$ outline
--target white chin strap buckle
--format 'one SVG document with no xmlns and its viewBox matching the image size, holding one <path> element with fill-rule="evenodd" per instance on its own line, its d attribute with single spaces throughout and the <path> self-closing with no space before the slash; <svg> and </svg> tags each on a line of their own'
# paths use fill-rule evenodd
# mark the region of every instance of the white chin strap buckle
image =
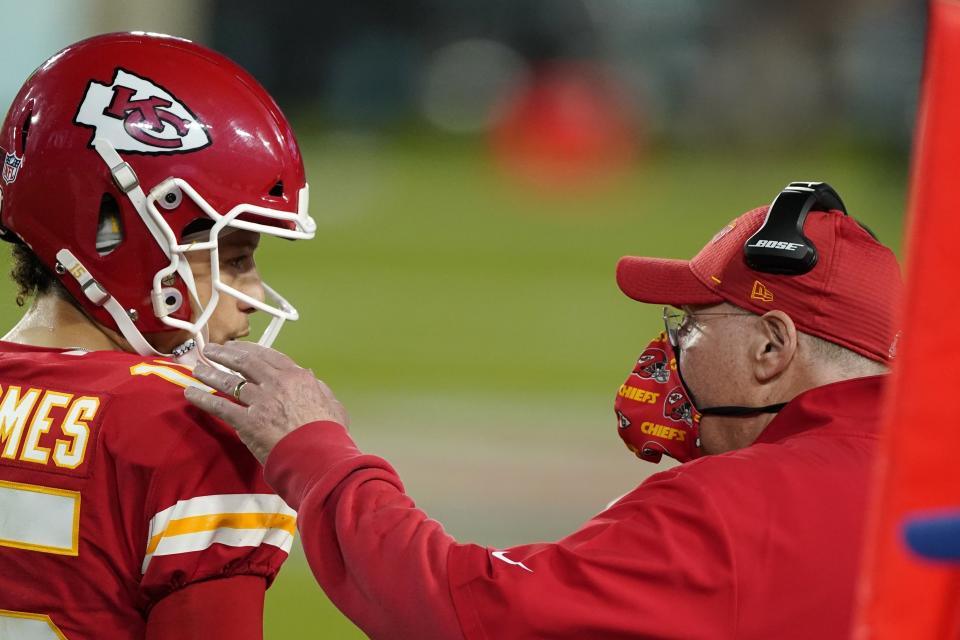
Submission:
<svg viewBox="0 0 960 640">
<path fill-rule="evenodd" d="M 98 306 L 103 306 L 111 296 L 93 277 L 79 261 L 72 252 L 67 249 L 62 249 L 56 253 L 57 262 L 77 281 L 86 297 L 94 304 Z"/>
<path fill-rule="evenodd" d="M 137 328 L 127 311 L 89 272 L 69 249 L 60 249 L 55 256 L 59 264 L 57 270 L 63 269 L 63 273 L 68 273 L 77 281 L 86 297 L 94 304 L 105 309 L 113 319 L 121 333 L 135 351 L 141 355 L 163 356 L 150 345 Z"/>
</svg>

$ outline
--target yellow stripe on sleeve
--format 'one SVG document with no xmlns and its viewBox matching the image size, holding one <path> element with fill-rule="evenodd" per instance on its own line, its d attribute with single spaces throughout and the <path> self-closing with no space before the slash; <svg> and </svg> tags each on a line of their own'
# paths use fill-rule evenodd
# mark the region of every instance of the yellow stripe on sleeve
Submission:
<svg viewBox="0 0 960 640">
<path fill-rule="evenodd" d="M 232 529 L 278 529 L 283 530 L 293 535 L 296 528 L 296 516 L 278 513 L 221 513 L 186 517 L 169 521 L 165 529 L 154 535 L 150 540 L 147 550 L 147 555 L 155 552 L 161 540 L 169 537 L 227 528 Z"/>
</svg>

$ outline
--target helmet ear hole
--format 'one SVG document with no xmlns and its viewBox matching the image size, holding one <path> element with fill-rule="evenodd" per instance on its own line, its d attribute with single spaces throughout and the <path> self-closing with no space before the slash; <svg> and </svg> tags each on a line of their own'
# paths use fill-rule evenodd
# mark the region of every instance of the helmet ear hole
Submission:
<svg viewBox="0 0 960 640">
<path fill-rule="evenodd" d="M 23 154 L 26 148 L 29 131 L 32 122 L 33 110 L 29 109 L 26 114 L 20 128 L 20 147 L 21 155 Z"/>
<path fill-rule="evenodd" d="M 101 256 L 106 256 L 115 250 L 124 241 L 124 232 L 119 205 L 115 197 L 109 193 L 104 193 L 101 199 L 95 244 L 97 253 Z"/>
<path fill-rule="evenodd" d="M 269 191 L 267 195 L 274 197 L 282 197 L 284 194 L 284 185 L 282 180 L 278 180 Z"/>
</svg>

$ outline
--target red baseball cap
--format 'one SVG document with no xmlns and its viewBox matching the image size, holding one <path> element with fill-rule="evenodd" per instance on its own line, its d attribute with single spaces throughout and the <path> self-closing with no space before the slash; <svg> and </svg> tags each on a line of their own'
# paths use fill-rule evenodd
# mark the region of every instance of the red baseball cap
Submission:
<svg viewBox="0 0 960 640">
<path fill-rule="evenodd" d="M 893 253 L 875 239 L 851 217 L 839 211 L 808 213 L 803 232 L 816 246 L 818 259 L 814 269 L 802 275 L 780 275 L 753 270 L 745 262 L 743 245 L 763 224 L 769 207 L 765 206 L 746 212 L 725 226 L 691 261 L 631 256 L 621 258 L 617 266 L 617 283 L 626 295 L 641 302 L 677 306 L 728 303 L 758 314 L 773 310 L 786 311 L 801 331 L 845 347 L 873 360 L 886 363 L 894 357 L 898 332 L 897 326 L 898 306 L 903 285 L 899 266 Z"/>
</svg>

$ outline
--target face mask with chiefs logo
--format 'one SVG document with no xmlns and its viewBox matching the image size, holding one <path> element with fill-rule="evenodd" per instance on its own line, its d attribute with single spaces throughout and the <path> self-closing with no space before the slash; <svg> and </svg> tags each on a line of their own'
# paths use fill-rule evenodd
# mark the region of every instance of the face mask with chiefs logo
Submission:
<svg viewBox="0 0 960 640">
<path fill-rule="evenodd" d="M 669 343 L 666 334 L 661 333 L 644 350 L 627 380 L 618 391 L 614 406 L 618 422 L 618 432 L 628 448 L 643 460 L 658 463 L 664 453 L 683 463 L 704 455 L 700 448 L 700 421 L 703 415 L 745 417 L 763 413 L 778 413 L 787 403 L 779 403 L 761 407 L 721 406 L 702 409 L 697 408 L 678 371 L 678 354 Z"/>
<path fill-rule="evenodd" d="M 618 432 L 628 448 L 643 460 L 655 463 L 665 454 L 683 462 L 700 457 L 699 426 L 701 415 L 690 400 L 678 373 L 676 357 L 666 335 L 662 333 L 642 352 L 632 373 L 618 391 L 614 407 L 618 422 Z"/>
</svg>

